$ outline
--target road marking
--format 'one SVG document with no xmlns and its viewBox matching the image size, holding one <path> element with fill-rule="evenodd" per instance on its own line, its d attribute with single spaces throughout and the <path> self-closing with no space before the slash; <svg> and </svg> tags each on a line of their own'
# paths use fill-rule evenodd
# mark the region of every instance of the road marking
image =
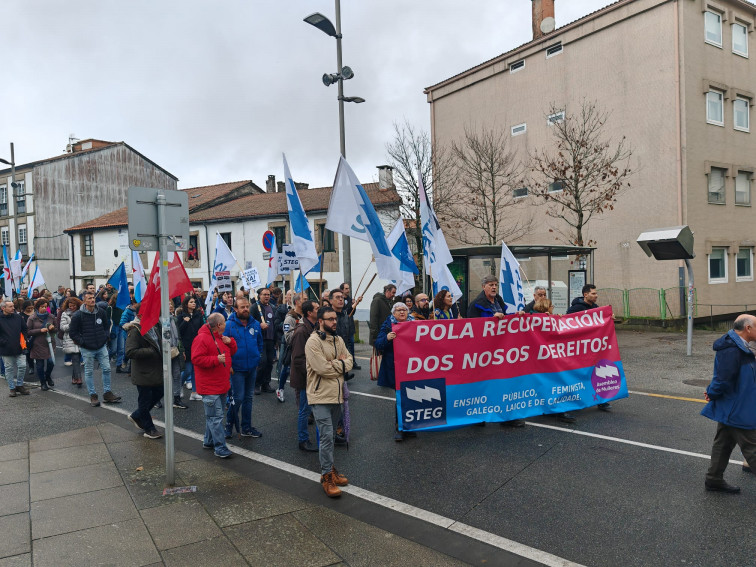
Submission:
<svg viewBox="0 0 756 567">
<path fill-rule="evenodd" d="M 707 403 L 704 399 L 692 398 L 675 396 L 644 392 L 636 391 L 629 391 L 629 393 L 637 395 L 641 395 L 651 397 L 655 397 L 685 401 L 700 403 Z"/>
<path fill-rule="evenodd" d="M 341 487 L 342 491 L 361 499 L 397 512 L 432 524 L 531 560 L 539 562 L 548 567 L 583 567 L 585 566 L 517 542 L 434 513 L 353 485 Z M 248 450 L 227 442 L 236 454 L 257 462 L 282 470 L 318 484 L 320 484 L 320 474 L 289 463 Z M 174 427 L 174 432 L 199 441 L 204 441 L 204 435 L 179 427 Z M 54 390 L 59 394 L 82 401 L 87 401 L 84 397 L 68 392 Z M 128 410 L 112 406 L 102 408 L 129 416 Z M 164 422 L 154 419 L 155 424 L 164 427 Z"/>
</svg>

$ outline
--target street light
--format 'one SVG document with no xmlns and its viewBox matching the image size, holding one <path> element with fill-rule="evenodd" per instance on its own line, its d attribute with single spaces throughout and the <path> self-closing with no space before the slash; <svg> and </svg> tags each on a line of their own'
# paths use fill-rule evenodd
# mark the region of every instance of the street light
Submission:
<svg viewBox="0 0 756 567">
<path fill-rule="evenodd" d="M 327 17 L 320 13 L 314 13 L 304 18 L 305 22 L 317 28 L 329 36 L 336 38 L 337 52 L 337 72 L 333 74 L 324 73 L 322 80 L 325 86 L 329 86 L 334 83 L 338 83 L 339 123 L 340 145 L 341 155 L 346 159 L 345 140 L 344 111 L 344 102 L 363 103 L 366 99 L 359 97 L 345 97 L 343 91 L 343 81 L 353 78 L 354 74 L 351 68 L 342 66 L 342 43 L 340 8 L 340 0 L 335 0 L 335 26 Z M 351 246 L 349 237 L 342 234 L 344 253 L 344 270 L 345 282 L 351 286 Z"/>
<path fill-rule="evenodd" d="M 15 168 L 14 147 L 14 143 L 10 142 L 10 149 L 11 157 L 10 161 L 0 158 L 0 162 L 11 166 L 11 177 L 12 181 L 11 186 L 14 193 L 17 187 L 17 184 L 15 180 Z"/>
</svg>

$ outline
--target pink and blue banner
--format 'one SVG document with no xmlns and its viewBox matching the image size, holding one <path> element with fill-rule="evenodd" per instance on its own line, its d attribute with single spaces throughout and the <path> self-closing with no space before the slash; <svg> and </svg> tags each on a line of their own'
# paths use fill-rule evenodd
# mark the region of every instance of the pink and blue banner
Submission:
<svg viewBox="0 0 756 567">
<path fill-rule="evenodd" d="M 570 315 L 559 316 L 544 314 L 506 316 L 502 319 L 489 318 L 436 321 L 412 321 L 394 325 L 395 339 L 396 402 L 401 430 L 442 430 L 486 421 L 499 422 L 582 409 L 629 396 L 615 333 L 611 307 L 603 307 Z"/>
</svg>

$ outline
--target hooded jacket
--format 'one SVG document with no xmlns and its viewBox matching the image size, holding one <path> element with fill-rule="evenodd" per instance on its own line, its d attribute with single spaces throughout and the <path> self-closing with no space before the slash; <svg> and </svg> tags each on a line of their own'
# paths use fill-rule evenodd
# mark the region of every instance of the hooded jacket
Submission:
<svg viewBox="0 0 756 567">
<path fill-rule="evenodd" d="M 307 400 L 309 405 L 322 404 L 339 404 L 343 402 L 343 376 L 352 369 L 353 360 L 342 338 L 337 335 L 316 332 L 310 335 L 305 346 L 305 351 L 307 374 Z M 339 359 L 343 355 L 346 359 Z"/>
<path fill-rule="evenodd" d="M 713 346 L 715 352 L 714 371 L 712 380 L 706 391 L 711 401 L 702 409 L 702 415 L 722 424 L 741 429 L 752 430 L 756 429 L 756 360 L 754 355 L 734 330 L 730 330 L 727 334 L 716 340 Z"/>
<path fill-rule="evenodd" d="M 495 314 L 491 307 L 491 303 L 486 296 L 483 289 L 468 307 L 467 317 L 470 318 L 491 317 Z M 494 301 L 499 307 L 502 313 L 506 315 L 506 305 L 501 296 L 497 294 L 494 299 Z"/>
<path fill-rule="evenodd" d="M 22 333 L 26 337 L 27 327 L 21 315 L 14 312 L 12 315 L 0 314 L 0 355 L 5 356 L 17 356 L 22 354 L 22 349 L 20 339 Z"/>
<path fill-rule="evenodd" d="M 232 313 L 228 318 L 223 335 L 234 339 L 237 346 L 237 350 L 232 359 L 232 368 L 236 371 L 249 371 L 257 368 L 259 364 L 263 347 L 263 340 L 260 325 L 255 319 L 250 316 L 246 325 L 241 322 L 236 313 Z"/>
<path fill-rule="evenodd" d="M 90 350 L 97 350 L 107 343 L 109 339 L 110 320 L 104 310 L 95 306 L 94 312 L 90 312 L 83 303 L 79 310 L 73 314 L 69 331 L 69 335 L 74 342 L 81 347 Z"/>
<path fill-rule="evenodd" d="M 156 387 L 163 385 L 163 373 L 162 358 L 157 331 L 157 325 L 142 337 L 140 323 L 136 319 L 122 327 L 127 333 L 125 345 L 125 353 L 131 362 L 131 377 L 133 385 L 149 387 Z"/>
<path fill-rule="evenodd" d="M 230 390 L 230 374 L 232 357 L 237 351 L 237 343 L 232 337 L 230 344 L 226 345 L 222 340 L 221 336 L 211 331 L 209 325 L 204 324 L 192 344 L 192 362 L 194 366 L 197 393 L 201 395 L 224 395 Z M 224 366 L 218 359 L 218 354 L 225 354 L 226 360 Z"/>
<path fill-rule="evenodd" d="M 573 299 L 571 305 L 567 311 L 567 314 L 577 313 L 578 312 L 585 311 L 599 307 L 598 303 L 594 304 L 590 304 L 585 301 L 583 297 L 578 297 Z"/>
</svg>

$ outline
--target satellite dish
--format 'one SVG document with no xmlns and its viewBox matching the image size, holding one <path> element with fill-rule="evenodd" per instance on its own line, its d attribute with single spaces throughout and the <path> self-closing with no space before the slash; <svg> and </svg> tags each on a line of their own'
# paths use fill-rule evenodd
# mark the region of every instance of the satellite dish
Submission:
<svg viewBox="0 0 756 567">
<path fill-rule="evenodd" d="M 555 19 L 552 17 L 547 17 L 541 22 L 540 27 L 541 32 L 545 34 L 553 32 L 555 29 Z"/>
</svg>

